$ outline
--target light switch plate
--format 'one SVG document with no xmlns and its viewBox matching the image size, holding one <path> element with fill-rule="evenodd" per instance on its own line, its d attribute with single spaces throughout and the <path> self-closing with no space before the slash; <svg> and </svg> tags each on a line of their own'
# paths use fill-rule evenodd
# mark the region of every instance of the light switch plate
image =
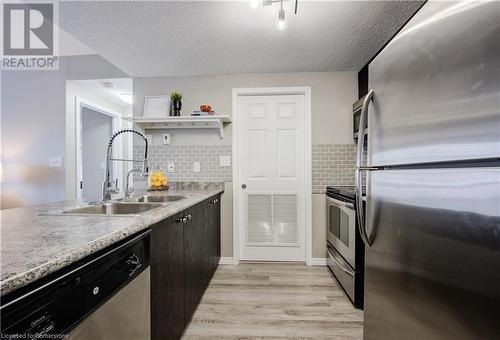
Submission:
<svg viewBox="0 0 500 340">
<path fill-rule="evenodd" d="M 162 141 L 163 145 L 169 145 L 171 143 L 171 139 L 169 134 L 163 134 L 162 137 Z"/>
<path fill-rule="evenodd" d="M 198 173 L 200 172 L 200 162 L 196 161 L 193 164 L 193 172 Z"/>
<path fill-rule="evenodd" d="M 169 162 L 167 165 L 167 172 L 172 173 L 176 172 L 175 171 L 175 169 L 174 162 Z"/>
<path fill-rule="evenodd" d="M 220 158 L 220 167 L 227 167 L 231 166 L 231 156 L 229 155 L 221 155 Z"/>
<path fill-rule="evenodd" d="M 59 156 L 53 156 L 49 157 L 49 167 L 54 168 L 62 168 L 63 166 L 63 157 Z"/>
</svg>

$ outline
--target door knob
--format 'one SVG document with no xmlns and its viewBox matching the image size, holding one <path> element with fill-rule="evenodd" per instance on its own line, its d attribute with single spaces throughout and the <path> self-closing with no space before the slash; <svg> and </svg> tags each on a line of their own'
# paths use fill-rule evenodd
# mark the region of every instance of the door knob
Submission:
<svg viewBox="0 0 500 340">
<path fill-rule="evenodd" d="M 246 184 L 242 184 L 241 187 L 242 189 L 246 189 L 247 185 L 246 187 Z"/>
</svg>

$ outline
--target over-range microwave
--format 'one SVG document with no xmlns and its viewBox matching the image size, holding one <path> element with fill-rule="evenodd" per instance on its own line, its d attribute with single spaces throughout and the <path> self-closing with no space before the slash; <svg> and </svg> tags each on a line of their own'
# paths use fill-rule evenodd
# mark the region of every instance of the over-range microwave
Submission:
<svg viewBox="0 0 500 340">
<path fill-rule="evenodd" d="M 365 96 L 362 97 L 362 98 L 356 101 L 353 105 L 353 139 L 356 140 L 358 139 L 359 131 L 359 123 L 361 114 L 362 106 Z M 367 133 L 368 123 L 367 121 L 365 123 L 364 134 L 366 137 Z"/>
</svg>

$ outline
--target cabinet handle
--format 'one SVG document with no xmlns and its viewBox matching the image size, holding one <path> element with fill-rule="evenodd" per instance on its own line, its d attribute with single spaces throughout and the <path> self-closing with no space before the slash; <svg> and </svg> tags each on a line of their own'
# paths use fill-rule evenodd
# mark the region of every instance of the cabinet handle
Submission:
<svg viewBox="0 0 500 340">
<path fill-rule="evenodd" d="M 182 218 L 182 223 L 185 223 L 183 224 L 187 223 L 188 218 L 185 216 Z"/>
<path fill-rule="evenodd" d="M 184 217 L 178 219 L 177 218 L 176 223 L 186 223 L 184 221 Z"/>
<path fill-rule="evenodd" d="M 190 214 L 188 214 L 187 217 L 188 220 L 191 220 L 192 219 L 192 215 Z"/>
</svg>

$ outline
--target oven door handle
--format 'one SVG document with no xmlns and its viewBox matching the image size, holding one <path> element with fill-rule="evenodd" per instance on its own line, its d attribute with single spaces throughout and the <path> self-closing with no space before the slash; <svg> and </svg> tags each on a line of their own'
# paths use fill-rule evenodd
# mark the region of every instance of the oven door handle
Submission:
<svg viewBox="0 0 500 340">
<path fill-rule="evenodd" d="M 354 272 L 353 272 L 348 269 L 338 260 L 328 251 L 328 254 L 331 260 L 337 264 L 337 265 L 342 271 L 350 276 L 354 277 Z"/>
<path fill-rule="evenodd" d="M 327 200 L 332 203 L 338 206 L 342 206 L 350 209 L 354 209 L 354 205 L 353 203 L 349 203 L 345 202 L 332 198 L 328 196 L 327 195 Z"/>
</svg>

